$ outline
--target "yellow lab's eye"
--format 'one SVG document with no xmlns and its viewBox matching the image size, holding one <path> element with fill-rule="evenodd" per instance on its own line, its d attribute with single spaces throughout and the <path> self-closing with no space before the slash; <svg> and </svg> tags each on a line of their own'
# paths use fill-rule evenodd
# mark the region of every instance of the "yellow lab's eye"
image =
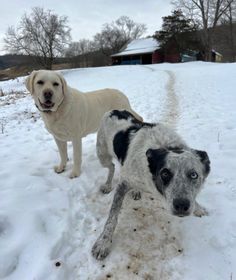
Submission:
<svg viewBox="0 0 236 280">
<path fill-rule="evenodd" d="M 37 80 L 37 84 L 42 85 L 45 83 L 41 80 L 39 80 L 38 82 Z"/>
<path fill-rule="evenodd" d="M 58 82 L 54 82 L 53 85 L 54 86 L 59 86 L 59 83 Z"/>
</svg>

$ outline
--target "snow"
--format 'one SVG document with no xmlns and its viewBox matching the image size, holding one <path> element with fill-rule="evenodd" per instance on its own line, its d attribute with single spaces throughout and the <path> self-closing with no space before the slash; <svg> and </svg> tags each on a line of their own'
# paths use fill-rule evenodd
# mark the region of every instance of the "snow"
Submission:
<svg viewBox="0 0 236 280">
<path fill-rule="evenodd" d="M 0 216 L 0 278 L 6 280 L 30 279 L 41 280 L 73 280 L 132 279 L 211 280 L 234 279 L 236 275 L 236 202 L 236 122 L 236 92 L 236 64 L 220 64 L 197 62 L 180 64 L 168 64 L 108 67 L 66 70 L 62 71 L 69 85 L 83 91 L 87 91 L 107 87 L 121 89 L 129 98 L 133 108 L 149 122 L 163 121 L 173 126 L 191 147 L 207 151 L 210 157 L 212 170 L 200 195 L 197 200 L 209 210 L 209 216 L 198 218 L 192 216 L 183 219 L 170 216 L 158 203 L 158 199 L 144 193 L 141 201 L 134 201 L 127 196 L 119 218 L 119 223 L 114 236 L 111 254 L 102 262 L 96 261 L 91 255 L 91 247 L 102 230 L 108 214 L 114 191 L 107 195 L 99 194 L 99 185 L 104 182 L 107 172 L 100 164 L 96 156 L 96 134 L 90 135 L 83 140 L 83 163 L 81 177 L 72 180 L 68 178 L 71 167 L 71 159 L 65 173 L 55 175 L 53 167 L 60 158 L 52 136 L 47 132 L 31 97 L 27 92 L 23 84 L 24 78 L 0 83 L 0 87 L 5 95 L 0 98 L 0 195 L 1 199 Z M 70 144 L 68 153 L 71 157 L 72 149 Z M 118 167 L 114 184 L 118 179 Z"/>
<path fill-rule="evenodd" d="M 120 56 L 131 55 L 147 53 L 151 53 L 158 49 L 159 48 L 159 44 L 156 39 L 150 38 L 144 38 L 140 39 L 137 39 L 132 41 L 127 45 L 125 49 L 120 52 L 116 54 L 112 55 L 112 57 Z"/>
</svg>

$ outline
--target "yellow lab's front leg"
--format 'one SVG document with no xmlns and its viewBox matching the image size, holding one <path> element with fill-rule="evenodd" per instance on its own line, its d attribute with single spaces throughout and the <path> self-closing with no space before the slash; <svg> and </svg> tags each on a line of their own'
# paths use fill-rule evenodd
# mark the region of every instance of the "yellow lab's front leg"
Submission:
<svg viewBox="0 0 236 280">
<path fill-rule="evenodd" d="M 73 169 L 69 177 L 72 179 L 72 178 L 79 177 L 81 173 L 81 169 L 82 155 L 82 141 L 81 137 L 77 137 L 72 140 L 73 148 L 73 159 L 74 163 L 73 165 Z"/>
<path fill-rule="evenodd" d="M 67 162 L 68 158 L 67 151 L 67 142 L 65 141 L 58 140 L 55 136 L 54 138 L 58 148 L 61 160 L 61 161 L 59 165 L 54 167 L 55 172 L 58 173 L 62 173 L 65 169 Z"/>
</svg>

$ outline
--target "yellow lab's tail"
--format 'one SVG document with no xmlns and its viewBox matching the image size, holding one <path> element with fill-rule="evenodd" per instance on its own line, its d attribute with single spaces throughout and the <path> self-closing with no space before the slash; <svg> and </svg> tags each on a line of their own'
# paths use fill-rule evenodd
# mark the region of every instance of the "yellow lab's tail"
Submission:
<svg viewBox="0 0 236 280">
<path fill-rule="evenodd" d="M 129 110 L 132 115 L 137 119 L 142 122 L 143 122 L 143 118 L 141 116 L 131 109 Z"/>
</svg>

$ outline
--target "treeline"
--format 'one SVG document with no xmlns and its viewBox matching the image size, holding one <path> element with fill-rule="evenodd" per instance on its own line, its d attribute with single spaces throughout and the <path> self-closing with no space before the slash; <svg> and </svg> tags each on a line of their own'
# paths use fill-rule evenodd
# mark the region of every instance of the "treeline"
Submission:
<svg viewBox="0 0 236 280">
<path fill-rule="evenodd" d="M 139 38 L 145 34 L 147 29 L 146 25 L 142 23 L 137 23 L 126 16 L 122 16 L 116 20 L 109 23 L 105 23 L 99 33 L 95 34 L 91 40 L 83 39 L 73 43 L 71 36 L 71 30 L 68 24 L 68 18 L 65 16 L 60 16 L 51 11 L 38 7 L 34 7 L 30 14 L 24 14 L 16 27 L 9 27 L 5 35 L 5 49 L 9 54 L 28 55 L 34 64 L 41 68 L 52 69 L 52 65 L 59 63 L 70 63 L 71 67 L 88 67 L 110 65 L 110 55 L 120 51 L 131 40 Z M 200 51 L 204 60 L 211 61 L 211 53 L 213 49 L 219 52 L 223 55 L 224 61 L 236 61 L 236 0 L 175 0 L 172 2 L 174 10 L 170 15 L 163 17 L 163 24 L 161 29 L 150 35 L 157 39 L 163 52 L 170 52 L 173 48 L 179 51 L 193 50 Z M 0 65 L 4 66 L 4 62 L 0 60 Z"/>
<path fill-rule="evenodd" d="M 163 17 L 162 29 L 154 33 L 154 36 L 160 44 L 161 49 L 164 55 L 174 53 L 186 53 L 184 54 L 198 53 L 200 60 L 211 61 L 212 57 L 212 52 L 219 52 L 223 57 L 223 61 L 232 62 L 236 61 L 236 24 L 235 20 L 229 21 L 223 16 L 216 26 L 211 26 L 209 22 L 207 31 L 205 31 L 200 23 L 200 18 L 188 17 L 184 14 L 183 10 L 179 9 L 173 11 L 171 15 Z M 205 16 L 205 9 L 203 13 Z"/>
<path fill-rule="evenodd" d="M 68 24 L 68 18 L 65 16 L 60 16 L 54 13 L 50 10 L 45 10 L 39 7 L 35 7 L 29 15 L 24 14 L 18 26 L 16 27 L 10 26 L 5 35 L 5 49 L 12 54 L 25 54 L 31 56 L 37 64 L 46 69 L 51 69 L 56 60 L 57 57 L 67 57 L 69 61 L 73 61 L 73 65 L 93 66 L 102 65 L 109 63 L 109 56 L 115 51 L 117 51 L 129 41 L 138 38 L 144 34 L 146 30 L 145 24 L 136 23 L 127 16 L 122 16 L 113 22 L 104 24 L 102 28 L 101 32 L 97 33 L 92 40 L 82 39 L 77 42 L 72 42 L 71 37 L 71 30 Z"/>
</svg>

